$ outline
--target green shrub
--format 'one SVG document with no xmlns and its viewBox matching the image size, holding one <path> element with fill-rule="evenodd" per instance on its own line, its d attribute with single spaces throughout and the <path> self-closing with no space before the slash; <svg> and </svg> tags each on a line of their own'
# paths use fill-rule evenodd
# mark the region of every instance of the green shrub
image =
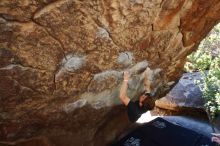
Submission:
<svg viewBox="0 0 220 146">
<path fill-rule="evenodd" d="M 202 92 L 203 96 L 203 97 L 205 100 L 205 107 L 209 112 L 212 119 L 220 112 L 220 75 L 220 66 L 219 68 L 220 62 L 220 57 L 215 57 L 217 58 L 213 59 L 211 63 L 208 71 L 207 72 L 203 71 L 203 81 L 199 83 L 199 86 Z"/>
<path fill-rule="evenodd" d="M 202 72 L 202 80 L 197 82 L 202 92 L 203 97 L 205 101 L 205 108 L 209 113 L 212 119 L 218 114 L 220 113 L 220 52 L 220 24 L 216 25 L 218 26 L 215 26 L 208 36 L 202 41 L 197 51 L 192 53 L 192 54 L 187 57 L 187 61 L 185 65 L 185 69 L 187 72 L 191 72 L 198 71 Z"/>
<path fill-rule="evenodd" d="M 211 51 L 207 51 L 206 49 L 206 51 L 201 48 L 196 52 L 194 52 L 186 58 L 188 59 L 188 60 L 185 65 L 185 69 L 187 72 L 191 72 L 205 70 L 209 69 L 212 59 Z"/>
</svg>

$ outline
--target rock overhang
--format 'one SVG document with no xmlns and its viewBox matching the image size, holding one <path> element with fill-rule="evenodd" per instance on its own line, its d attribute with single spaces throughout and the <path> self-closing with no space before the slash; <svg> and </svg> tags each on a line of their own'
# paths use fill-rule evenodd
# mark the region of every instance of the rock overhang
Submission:
<svg viewBox="0 0 220 146">
<path fill-rule="evenodd" d="M 2 124 L 3 128 L 1 137 L 6 140 L 36 136 L 44 133 L 48 137 L 57 137 L 51 133 L 57 127 L 64 133 L 71 135 L 76 130 L 76 141 L 81 142 L 79 136 L 90 137 L 88 141 L 95 141 L 96 136 L 103 137 L 103 142 L 107 142 L 115 138 L 118 132 L 129 125 L 124 113 L 120 106 L 120 102 L 117 97 L 124 70 L 129 70 L 133 76 L 130 82 L 129 95 L 134 98 L 143 91 L 142 83 L 143 79 L 142 73 L 148 66 L 150 69 L 149 73 L 161 69 L 158 83 L 152 88 L 156 89 L 157 85 L 161 86 L 163 90 L 154 90 L 162 93 L 169 89 L 170 83 L 177 80 L 180 75 L 186 56 L 194 50 L 209 31 L 220 19 L 220 2 L 216 0 L 205 1 L 201 0 L 182 0 L 178 1 L 168 0 L 144 1 L 140 0 L 106 1 L 96 0 L 92 1 L 52 0 L 28 2 L 30 1 L 17 2 L 2 0 L 0 4 L 0 98 Z M 124 121 L 124 125 L 117 130 L 113 123 Z M 102 135 L 108 130 L 110 134 Z"/>
</svg>

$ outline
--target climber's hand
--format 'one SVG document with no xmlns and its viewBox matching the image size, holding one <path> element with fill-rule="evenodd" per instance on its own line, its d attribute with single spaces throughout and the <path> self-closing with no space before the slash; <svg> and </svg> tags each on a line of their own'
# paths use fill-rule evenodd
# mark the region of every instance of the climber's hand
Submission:
<svg viewBox="0 0 220 146">
<path fill-rule="evenodd" d="M 213 138 L 212 136 L 212 141 L 217 143 L 220 144 L 220 138 L 214 136 Z"/>
<path fill-rule="evenodd" d="M 129 79 L 129 72 L 128 71 L 124 71 L 124 81 L 128 81 Z"/>
</svg>

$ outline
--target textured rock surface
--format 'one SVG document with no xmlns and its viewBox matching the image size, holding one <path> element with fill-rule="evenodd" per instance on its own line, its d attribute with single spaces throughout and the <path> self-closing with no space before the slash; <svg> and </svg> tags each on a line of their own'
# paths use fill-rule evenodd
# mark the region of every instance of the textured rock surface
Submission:
<svg viewBox="0 0 220 146">
<path fill-rule="evenodd" d="M 157 100 L 156 99 L 155 105 L 160 108 L 171 110 L 182 110 L 187 108 L 194 109 L 203 109 L 204 107 L 204 102 L 202 97 L 202 93 L 199 88 L 195 83 L 196 81 L 201 80 L 201 74 L 198 72 L 194 72 L 196 73 L 186 73 L 181 77 L 179 81 L 166 96 Z"/>
<path fill-rule="evenodd" d="M 47 137 L 52 144 L 61 145 L 104 145 L 116 137 L 118 133 L 129 125 L 124 108 L 121 107 L 118 98 L 118 88 L 122 80 L 122 71 L 129 70 L 133 77 L 129 83 L 129 96 L 134 97 L 143 91 L 143 72 L 147 67 L 151 68 L 149 83 L 153 92 L 159 95 L 169 88 L 169 82 L 174 81 L 180 76 L 186 55 L 196 49 L 199 43 L 211 29 L 220 19 L 220 0 L 153 0 L 116 0 L 112 1 L 100 0 L 30 0 L 0 0 L 0 131 L 0 139 L 4 141 L 10 141 L 38 136 Z"/>
</svg>

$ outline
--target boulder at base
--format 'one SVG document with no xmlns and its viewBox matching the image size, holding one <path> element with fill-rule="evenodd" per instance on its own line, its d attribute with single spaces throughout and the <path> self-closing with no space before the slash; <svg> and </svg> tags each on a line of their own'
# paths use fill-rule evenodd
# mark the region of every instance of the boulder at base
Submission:
<svg viewBox="0 0 220 146">
<path fill-rule="evenodd" d="M 197 72 L 193 73 L 187 73 L 183 74 L 183 75 L 179 81 L 169 93 L 164 97 L 156 101 L 155 105 L 160 108 L 164 109 L 173 110 L 180 110 L 185 108 L 196 109 L 202 109 L 204 104 L 203 98 L 202 97 L 202 93 L 199 88 L 199 86 L 195 84 L 196 79 L 197 80 L 201 80 L 201 73 Z"/>
</svg>

